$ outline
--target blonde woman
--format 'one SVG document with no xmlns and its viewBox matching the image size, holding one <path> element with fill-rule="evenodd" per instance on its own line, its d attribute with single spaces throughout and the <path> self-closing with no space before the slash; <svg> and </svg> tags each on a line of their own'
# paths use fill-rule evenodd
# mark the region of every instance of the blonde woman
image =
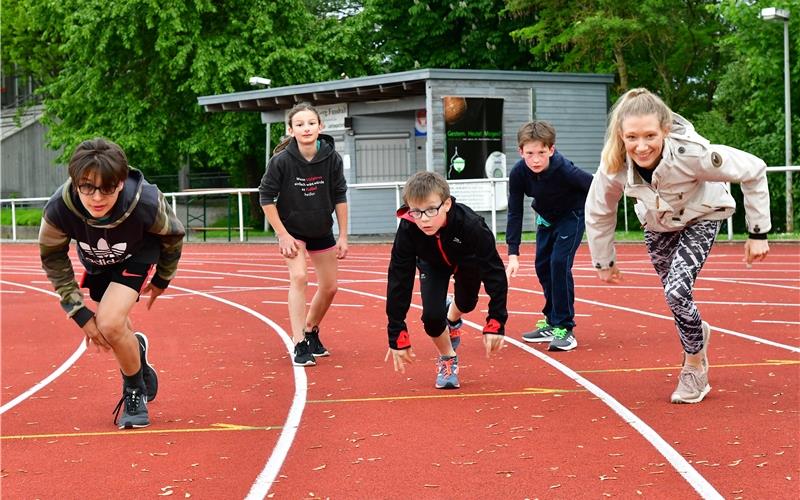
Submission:
<svg viewBox="0 0 800 500">
<path fill-rule="evenodd" d="M 695 131 L 691 123 L 668 108 L 660 98 L 645 89 L 639 88 L 626 92 L 614 106 L 611 113 L 600 165 L 590 188 L 585 207 L 586 229 L 593 263 L 602 281 L 616 283 L 623 277 L 617 266 L 614 244 L 617 205 L 623 194 L 636 199 L 635 211 L 644 228 L 646 245 L 653 265 L 662 282 L 667 303 L 673 315 L 684 353 L 684 360 L 677 387 L 670 397 L 672 403 L 698 403 L 709 393 L 707 349 L 710 333 L 709 325 L 703 321 L 693 299 L 694 283 L 711 250 L 722 221 L 735 212 L 735 203 L 725 182 L 739 183 L 743 192 L 748 236 L 744 248 L 746 265 L 765 258 L 769 250 L 766 236 L 771 227 L 765 162 L 753 155 L 727 146 L 711 144 Z"/>
</svg>

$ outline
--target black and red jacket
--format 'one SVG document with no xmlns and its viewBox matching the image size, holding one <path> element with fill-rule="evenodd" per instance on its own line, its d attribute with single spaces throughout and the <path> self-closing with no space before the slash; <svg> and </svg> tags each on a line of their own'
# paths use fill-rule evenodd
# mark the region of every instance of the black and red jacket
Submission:
<svg viewBox="0 0 800 500">
<path fill-rule="evenodd" d="M 430 265 L 454 272 L 459 265 L 471 264 L 478 268 L 486 293 L 490 296 L 487 320 L 495 319 L 499 324 L 499 330 L 484 333 L 503 333 L 507 318 L 506 301 L 508 287 L 504 264 L 498 253 L 494 236 L 482 217 L 465 205 L 458 203 L 452 197 L 452 206 L 447 215 L 447 222 L 435 235 L 429 236 L 420 230 L 407 213 L 409 208 L 405 205 L 396 212 L 400 220 L 393 245 L 388 272 L 386 311 L 388 319 L 388 334 L 390 348 L 401 349 L 409 347 L 406 334 L 398 346 L 398 337 L 407 330 L 405 319 L 410 306 L 416 273 L 418 259 Z"/>
</svg>

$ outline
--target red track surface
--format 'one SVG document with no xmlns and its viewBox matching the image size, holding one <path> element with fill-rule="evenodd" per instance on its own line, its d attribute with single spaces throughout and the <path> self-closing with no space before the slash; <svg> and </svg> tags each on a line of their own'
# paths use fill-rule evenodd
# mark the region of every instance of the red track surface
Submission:
<svg viewBox="0 0 800 500">
<path fill-rule="evenodd" d="M 6 406 L 59 368 L 80 347 L 81 333 L 62 313 L 39 266 L 36 246 L 23 244 L 2 245 L 2 494 L 4 498 L 136 498 L 145 497 L 242 498 L 248 495 L 282 498 L 535 498 L 617 497 L 686 498 L 718 494 L 728 498 L 797 498 L 800 463 L 800 245 L 773 243 L 770 258 L 748 270 L 741 264 L 742 245 L 718 244 L 701 274 L 695 294 L 704 318 L 712 325 L 710 395 L 700 405 L 671 405 L 667 400 L 675 385 L 682 352 L 659 285 L 641 244 L 618 247 L 625 280 L 621 286 L 605 286 L 595 278 L 585 246 L 580 249 L 575 266 L 578 350 L 567 353 L 548 353 L 545 345 L 523 346 L 515 340 L 537 320 L 543 301 L 532 267 L 533 247 L 524 245 L 522 274 L 510 283 L 508 341 L 501 353 L 485 359 L 477 328 L 468 328 L 460 350 L 461 390 L 440 392 L 433 388 L 435 349 L 419 326 L 419 309 L 411 309 L 409 321 L 418 362 L 403 376 L 382 360 L 386 351 L 384 301 L 388 245 L 354 245 L 340 268 L 340 292 L 322 326 L 322 337 L 332 356 L 307 369 L 293 368 L 280 329 L 287 330 L 286 271 L 274 245 L 187 245 L 174 286 L 148 312 L 142 303 L 133 312 L 135 327 L 150 336 L 150 358 L 160 376 L 160 393 L 150 407 L 152 426 L 143 430 L 117 431 L 110 414 L 119 397 L 120 379 L 113 357 L 90 348 L 60 376 L 12 407 Z M 482 326 L 486 298 L 466 319 Z M 599 398 L 578 381 L 586 379 L 608 395 Z M 611 408 L 615 403 L 632 413 L 631 423 Z M 298 428 L 287 426 L 287 418 L 300 417 Z"/>
</svg>

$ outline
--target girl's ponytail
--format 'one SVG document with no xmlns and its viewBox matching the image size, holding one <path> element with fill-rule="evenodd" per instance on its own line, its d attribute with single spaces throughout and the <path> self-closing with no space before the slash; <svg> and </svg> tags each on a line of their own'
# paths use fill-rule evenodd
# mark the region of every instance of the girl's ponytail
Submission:
<svg viewBox="0 0 800 500">
<path fill-rule="evenodd" d="M 291 141 L 292 137 L 287 135 L 281 141 L 273 150 L 272 153 L 274 155 L 285 149 Z"/>
</svg>

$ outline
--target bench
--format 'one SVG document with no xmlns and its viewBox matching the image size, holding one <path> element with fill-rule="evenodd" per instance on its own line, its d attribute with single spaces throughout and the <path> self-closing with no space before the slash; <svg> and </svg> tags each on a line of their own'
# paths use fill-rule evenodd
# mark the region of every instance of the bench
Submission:
<svg viewBox="0 0 800 500">
<path fill-rule="evenodd" d="M 229 228 L 227 227 L 205 227 L 191 226 L 187 228 L 192 232 L 197 233 L 202 233 L 203 237 L 203 241 L 206 241 L 207 236 L 208 232 L 215 233 L 222 231 L 229 233 L 228 236 L 228 241 L 231 241 L 232 236 L 238 236 L 239 230 L 238 226 Z M 246 242 L 248 239 L 248 232 L 254 228 L 246 226 L 243 228 L 244 232 L 244 238 Z"/>
</svg>

